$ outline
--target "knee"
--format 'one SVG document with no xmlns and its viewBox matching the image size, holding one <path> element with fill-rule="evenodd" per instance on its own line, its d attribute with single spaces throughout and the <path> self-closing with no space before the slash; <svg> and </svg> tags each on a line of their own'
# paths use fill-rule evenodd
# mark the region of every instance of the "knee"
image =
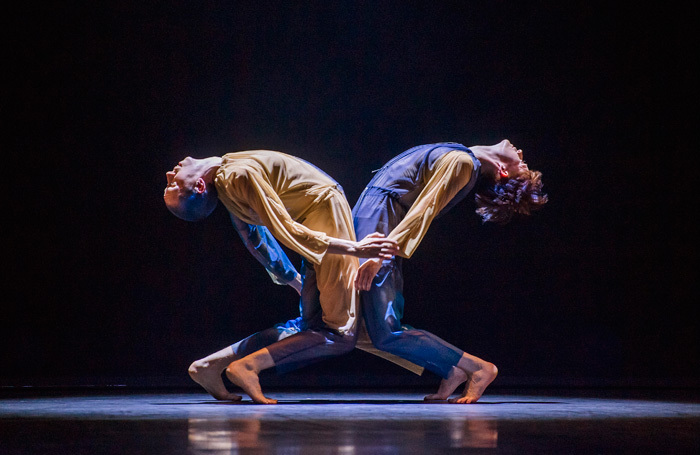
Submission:
<svg viewBox="0 0 700 455">
<path fill-rule="evenodd" d="M 366 325 L 369 337 L 374 347 L 378 349 L 386 351 L 395 337 L 390 325 L 385 321 L 381 324 L 371 324 L 369 323 Z"/>
<path fill-rule="evenodd" d="M 345 334 L 338 337 L 337 340 L 334 340 L 334 345 L 338 354 L 346 354 L 350 352 L 354 349 L 356 344 L 357 338 L 356 334 Z"/>
<path fill-rule="evenodd" d="M 390 349 L 392 343 L 393 337 L 391 332 L 379 332 L 381 333 L 370 334 L 370 338 L 374 347 L 380 350 L 387 351 Z"/>
</svg>

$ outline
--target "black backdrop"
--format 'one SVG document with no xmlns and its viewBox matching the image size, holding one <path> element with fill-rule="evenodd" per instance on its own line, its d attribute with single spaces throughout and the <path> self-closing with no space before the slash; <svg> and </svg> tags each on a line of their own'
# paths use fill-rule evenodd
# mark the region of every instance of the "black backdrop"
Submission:
<svg viewBox="0 0 700 455">
<path fill-rule="evenodd" d="M 295 315 L 297 304 L 293 290 L 274 285 L 241 245 L 222 208 L 197 225 L 170 216 L 161 200 L 165 172 L 186 154 L 198 157 L 254 148 L 281 150 L 310 160 L 339 180 L 352 206 L 375 168 L 397 153 L 420 143 L 455 141 L 470 145 L 495 143 L 506 137 L 524 150 L 530 166 L 542 171 L 551 202 L 532 218 L 501 228 L 481 225 L 468 200 L 434 223 L 416 255 L 405 264 L 406 322 L 431 331 L 500 367 L 502 385 L 698 385 L 697 321 L 692 310 L 697 252 L 691 233 L 694 229 L 697 109 L 690 109 L 697 93 L 687 11 L 662 9 L 660 5 L 613 6 L 591 2 L 322 1 L 300 2 L 171 2 L 160 7 L 125 1 L 68 7 L 27 6 L 6 15 L 6 81 L 3 90 L 5 181 L 1 385 L 125 384 L 130 385 L 190 384 L 185 371 L 191 361 L 255 331 Z M 420 379 L 358 350 L 287 376 L 264 375 L 265 384 L 396 386 L 437 382 L 432 374 Z"/>
</svg>

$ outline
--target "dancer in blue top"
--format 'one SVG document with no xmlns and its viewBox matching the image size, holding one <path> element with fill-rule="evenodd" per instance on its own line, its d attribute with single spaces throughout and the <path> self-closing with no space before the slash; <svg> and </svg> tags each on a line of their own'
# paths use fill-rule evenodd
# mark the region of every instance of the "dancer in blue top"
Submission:
<svg viewBox="0 0 700 455">
<path fill-rule="evenodd" d="M 505 225 L 515 215 L 528 215 L 546 203 L 548 197 L 542 193 L 541 173 L 529 169 L 523 161 L 522 152 L 505 139 L 497 145 L 468 147 L 455 143 L 441 143 L 418 146 L 404 152 L 391 160 L 379 170 L 364 190 L 353 210 L 355 230 L 358 237 L 377 232 L 399 243 L 399 254 L 390 260 L 374 259 L 362 260 L 355 285 L 361 290 L 362 311 L 370 338 L 376 348 L 396 355 L 436 373 L 443 378 L 437 393 L 425 397 L 431 400 L 446 400 L 462 382 L 467 382 L 462 396 L 449 401 L 457 403 L 475 403 L 498 374 L 496 365 L 464 352 L 427 331 L 403 327 L 400 320 L 403 315 L 403 278 L 401 270 L 401 257 L 410 258 L 422 239 L 434 218 L 448 210 L 475 190 L 478 180 L 482 180 L 489 186 L 476 195 L 477 213 L 485 220 Z"/>
</svg>

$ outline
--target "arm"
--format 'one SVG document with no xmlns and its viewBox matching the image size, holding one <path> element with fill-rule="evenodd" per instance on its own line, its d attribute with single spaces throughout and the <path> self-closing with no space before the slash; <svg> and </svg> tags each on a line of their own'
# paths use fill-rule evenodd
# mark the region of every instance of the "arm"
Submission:
<svg viewBox="0 0 700 455">
<path fill-rule="evenodd" d="M 354 256 L 362 258 L 370 258 L 391 259 L 394 254 L 398 253 L 398 246 L 396 242 L 379 233 L 374 233 L 366 236 L 365 238 L 358 242 L 329 237 L 329 244 L 327 254 L 341 254 Z"/>
<path fill-rule="evenodd" d="M 313 230 L 292 219 L 278 195 L 266 180 L 257 172 L 253 169 L 242 169 L 237 171 L 233 183 L 224 188 L 232 202 L 241 201 L 256 213 L 262 222 L 277 239 L 291 249 L 297 252 L 315 264 L 319 264 L 327 252 L 331 254 L 346 254 L 361 257 L 369 257 L 390 256 L 396 252 L 395 242 L 391 240 L 381 239 L 375 236 L 368 236 L 360 242 L 335 238 L 329 236 L 325 233 Z"/>
<path fill-rule="evenodd" d="M 468 155 L 459 151 L 452 151 L 439 159 L 432 170 L 426 173 L 427 183 L 414 203 L 408 211 L 402 221 L 393 229 L 388 238 L 396 241 L 399 248 L 398 254 L 407 258 L 412 255 L 427 231 L 432 221 L 462 188 L 470 181 L 473 169 L 473 162 Z M 366 260 L 359 268 L 354 284 L 355 288 L 366 291 L 370 289 L 372 282 L 382 265 L 382 260 L 375 258 Z"/>
<path fill-rule="evenodd" d="M 301 277 L 279 244 L 270 233 L 268 229 L 263 226 L 249 225 L 230 213 L 231 220 L 235 228 L 246 247 L 256 260 L 263 265 L 274 283 L 281 285 L 291 285 L 299 294 L 301 290 Z"/>
<path fill-rule="evenodd" d="M 372 282 L 382 266 L 382 260 L 377 258 L 370 258 L 360 265 L 354 283 L 354 287 L 359 290 L 368 291 L 371 287 Z"/>
<path fill-rule="evenodd" d="M 470 181 L 474 167 L 474 163 L 468 154 L 460 151 L 451 151 L 439 159 L 433 169 L 426 174 L 427 182 L 421 193 L 406 214 L 402 221 L 393 229 L 388 238 L 396 241 L 400 249 L 399 255 L 409 258 L 417 248 L 433 220 L 457 193 Z"/>
</svg>

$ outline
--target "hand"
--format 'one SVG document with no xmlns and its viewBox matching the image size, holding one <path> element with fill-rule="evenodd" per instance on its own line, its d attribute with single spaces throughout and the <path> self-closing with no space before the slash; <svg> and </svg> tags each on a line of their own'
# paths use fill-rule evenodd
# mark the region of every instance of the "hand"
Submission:
<svg viewBox="0 0 700 455">
<path fill-rule="evenodd" d="M 399 252 L 399 248 L 397 242 L 391 239 L 388 239 L 382 234 L 376 232 L 368 235 L 366 237 L 357 243 L 356 253 L 356 257 L 371 258 L 390 259 Z"/>
<path fill-rule="evenodd" d="M 370 289 L 374 278 L 382 266 L 382 260 L 377 258 L 372 258 L 363 263 L 359 268 L 356 277 L 354 284 L 355 288 L 361 290 L 366 291 Z"/>
</svg>

